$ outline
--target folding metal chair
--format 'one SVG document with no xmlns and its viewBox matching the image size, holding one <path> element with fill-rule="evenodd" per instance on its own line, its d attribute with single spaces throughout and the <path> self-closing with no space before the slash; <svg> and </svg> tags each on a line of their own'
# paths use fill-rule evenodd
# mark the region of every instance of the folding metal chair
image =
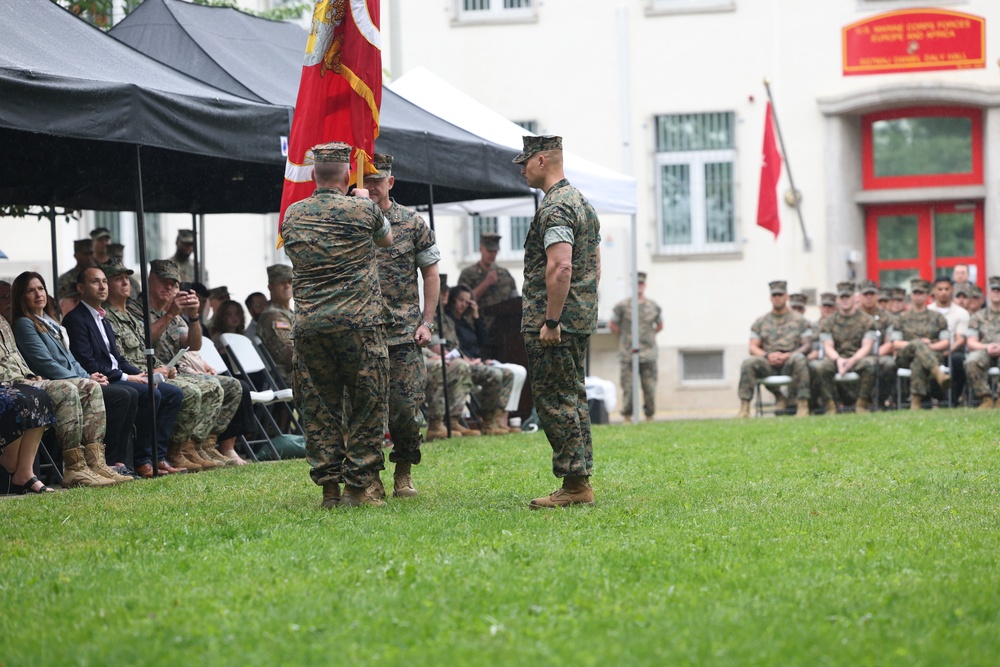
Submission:
<svg viewBox="0 0 1000 667">
<path fill-rule="evenodd" d="M 758 417 L 764 415 L 762 394 L 764 386 L 771 390 L 785 386 L 790 386 L 792 382 L 792 377 L 787 375 L 772 375 L 757 380 L 756 385 L 756 414 Z"/>
</svg>

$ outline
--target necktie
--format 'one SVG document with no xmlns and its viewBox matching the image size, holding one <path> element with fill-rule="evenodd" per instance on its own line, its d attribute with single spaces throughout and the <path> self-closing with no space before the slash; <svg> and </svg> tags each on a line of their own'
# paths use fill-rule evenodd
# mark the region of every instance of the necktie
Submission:
<svg viewBox="0 0 1000 667">
<path fill-rule="evenodd" d="M 99 307 L 97 310 L 99 314 L 102 319 L 106 316 L 106 311 L 102 308 Z"/>
</svg>

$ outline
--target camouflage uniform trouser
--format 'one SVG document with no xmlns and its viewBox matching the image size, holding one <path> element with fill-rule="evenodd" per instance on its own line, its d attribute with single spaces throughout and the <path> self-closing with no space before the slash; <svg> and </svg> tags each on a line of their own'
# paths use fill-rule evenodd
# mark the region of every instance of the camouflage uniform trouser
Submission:
<svg viewBox="0 0 1000 667">
<path fill-rule="evenodd" d="M 646 417 L 652 417 L 655 413 L 655 402 L 656 386 L 658 378 L 658 364 L 656 360 L 647 362 L 640 362 L 639 367 L 640 384 L 643 397 L 643 411 Z M 623 390 L 624 400 L 621 415 L 628 417 L 633 416 L 632 392 L 633 386 L 632 363 L 631 359 L 620 362 L 620 379 Z"/>
<path fill-rule="evenodd" d="M 814 367 L 815 373 L 813 379 L 820 393 L 821 401 L 833 400 L 847 404 L 853 403 L 860 397 L 869 398 L 873 396 L 875 380 L 876 362 L 874 356 L 866 356 L 855 363 L 849 372 L 857 373 L 859 377 L 859 382 L 839 383 L 835 382 L 836 368 L 836 362 L 830 359 L 817 360 Z"/>
<path fill-rule="evenodd" d="M 372 329 L 333 331 L 318 330 L 297 326 L 295 333 L 296 351 L 295 385 L 306 436 L 307 459 L 313 467 L 309 475 L 319 485 L 329 481 L 341 482 L 353 487 L 368 488 L 376 474 L 384 468 L 383 445 L 388 393 L 389 361 L 383 326 Z"/>
<path fill-rule="evenodd" d="M 472 377 L 470 367 L 464 360 L 457 359 L 447 361 L 447 381 L 449 404 L 449 413 L 451 417 L 459 418 L 463 413 L 473 387 Z M 425 365 L 427 381 L 426 388 L 427 420 L 443 420 L 445 416 L 444 385 L 442 374 L 442 363 L 440 359 L 425 359 Z"/>
<path fill-rule="evenodd" d="M 499 411 L 504 411 L 513 387 L 513 375 L 510 370 L 496 366 L 485 364 L 469 365 L 473 383 L 481 388 L 477 397 L 481 408 L 485 415 L 490 415 Z"/>
<path fill-rule="evenodd" d="M 889 354 L 878 356 L 878 370 L 879 374 L 878 383 L 878 388 L 879 392 L 878 401 L 880 408 L 885 405 L 885 401 L 891 398 L 895 399 L 895 391 L 897 379 L 897 367 L 895 358 Z"/>
<path fill-rule="evenodd" d="M 101 385 L 93 380 L 82 378 L 72 379 L 29 381 L 24 383 L 40 388 L 46 392 L 53 404 L 56 420 L 55 431 L 58 442 L 63 450 L 72 449 L 92 443 L 103 443 L 106 435 L 106 413 Z"/>
<path fill-rule="evenodd" d="M 756 380 L 772 375 L 788 375 L 792 377 L 792 382 L 789 388 L 789 397 L 798 400 L 808 400 L 810 396 L 810 381 L 806 356 L 797 352 L 790 355 L 783 366 L 779 368 L 771 365 L 765 357 L 752 356 L 742 362 L 738 393 L 740 400 L 753 400 Z"/>
<path fill-rule="evenodd" d="M 536 333 L 526 333 L 525 343 L 529 364 L 529 376 L 531 389 L 540 424 L 553 450 L 552 463 L 553 474 L 560 479 L 569 475 L 590 477 L 593 469 L 593 451 L 590 419 L 585 384 L 585 362 L 589 339 L 588 335 L 562 333 L 560 344 L 549 346 L 542 346 Z"/>
<path fill-rule="evenodd" d="M 391 462 L 398 462 L 418 464 L 421 459 L 422 434 L 420 429 L 422 422 L 421 407 L 424 401 L 424 390 L 426 383 L 423 354 L 420 348 L 414 343 L 389 346 L 388 415 L 388 427 L 393 443 L 393 447 L 389 457 Z"/>
<path fill-rule="evenodd" d="M 964 365 L 967 377 L 967 381 L 971 387 L 974 395 L 978 397 L 991 396 L 988 373 L 989 368 L 1000 366 L 1000 358 L 990 356 L 986 350 L 977 350 L 968 354 L 965 360 Z"/>
<path fill-rule="evenodd" d="M 241 402 L 243 393 L 243 385 L 234 377 L 222 375 L 208 375 L 200 377 L 206 377 L 220 384 L 224 395 L 220 411 L 210 429 L 209 434 L 217 436 L 225 431 L 236 414 Z M 202 442 L 196 439 L 198 435 L 196 432 L 195 437 L 196 442 Z"/>
<path fill-rule="evenodd" d="M 215 381 L 212 376 L 202 375 L 179 375 L 167 382 L 183 391 L 182 405 L 171 434 L 170 440 L 171 444 L 182 444 L 190 440 L 202 443 L 212 431 L 223 405 L 224 392 L 220 383 Z"/>
<path fill-rule="evenodd" d="M 933 369 L 941 364 L 943 357 L 931 349 L 929 345 L 921 340 L 913 340 L 896 354 L 896 362 L 899 368 L 907 368 L 911 369 L 910 386 L 910 394 L 922 397 L 930 396 L 930 384 L 932 377 Z"/>
</svg>

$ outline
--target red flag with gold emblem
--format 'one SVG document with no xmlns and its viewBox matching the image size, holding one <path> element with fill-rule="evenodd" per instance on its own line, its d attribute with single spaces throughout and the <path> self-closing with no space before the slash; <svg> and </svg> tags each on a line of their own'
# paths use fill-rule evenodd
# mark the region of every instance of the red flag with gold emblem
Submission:
<svg viewBox="0 0 1000 667">
<path fill-rule="evenodd" d="M 780 229 L 780 223 L 778 205 L 777 188 L 781 173 L 782 162 L 775 137 L 772 103 L 768 102 L 765 121 L 764 137 L 758 207 L 757 224 L 773 233 L 777 239 Z"/>
<path fill-rule="evenodd" d="M 313 162 L 311 148 L 317 144 L 336 141 L 347 143 L 355 148 L 351 163 L 355 166 L 363 151 L 366 174 L 376 172 L 371 166 L 375 140 L 378 135 L 382 85 L 379 0 L 316 0 L 290 135 L 280 211 L 278 248 L 282 245 L 280 226 L 289 205 L 311 195 L 315 186 L 312 177 Z"/>
</svg>

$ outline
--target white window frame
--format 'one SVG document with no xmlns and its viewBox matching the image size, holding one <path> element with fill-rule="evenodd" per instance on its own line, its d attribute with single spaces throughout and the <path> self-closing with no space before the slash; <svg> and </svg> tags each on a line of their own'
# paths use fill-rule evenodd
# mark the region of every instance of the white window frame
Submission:
<svg viewBox="0 0 1000 667">
<path fill-rule="evenodd" d="M 717 149 L 701 151 L 658 152 L 654 160 L 655 169 L 654 180 L 656 191 L 656 207 L 658 250 L 660 254 L 669 256 L 699 254 L 735 253 L 739 251 L 736 215 L 736 149 Z M 733 166 L 733 193 L 734 221 L 733 240 L 727 243 L 708 243 L 707 238 L 707 219 L 705 189 L 705 164 L 729 161 Z M 689 166 L 690 186 L 691 243 L 687 244 L 665 244 L 663 236 L 663 190 L 661 180 L 662 166 L 684 164 Z"/>
<path fill-rule="evenodd" d="M 709 12 L 723 12 L 736 11 L 736 0 L 648 0 L 645 14 L 649 16 L 661 14 L 696 13 Z"/>
<path fill-rule="evenodd" d="M 492 22 L 515 22 L 532 21 L 536 19 L 537 4 L 538 0 L 528 0 L 531 6 L 510 8 L 504 7 L 504 0 L 487 0 L 489 4 L 489 9 L 468 10 L 464 8 L 465 0 L 455 0 L 455 10 L 456 23 L 462 24 Z"/>
<path fill-rule="evenodd" d="M 725 350 L 716 348 L 708 349 L 697 349 L 683 348 L 678 351 L 678 378 L 682 387 L 712 387 L 723 386 L 728 383 L 726 368 L 726 357 Z M 686 355 L 691 355 L 694 354 L 718 354 L 721 365 L 721 377 L 713 378 L 691 379 L 686 377 L 687 368 L 686 359 Z"/>
<path fill-rule="evenodd" d="M 499 249 L 497 255 L 497 262 L 505 262 L 522 263 L 524 259 L 524 247 L 514 247 L 511 242 L 513 237 L 512 228 L 512 218 L 517 216 L 486 216 L 480 217 L 489 218 L 495 218 L 497 222 L 497 231 L 501 236 Z M 466 220 L 466 245 L 468 249 L 464 259 L 466 262 L 473 263 L 478 262 L 480 258 L 479 246 L 473 217 L 469 216 Z"/>
</svg>

